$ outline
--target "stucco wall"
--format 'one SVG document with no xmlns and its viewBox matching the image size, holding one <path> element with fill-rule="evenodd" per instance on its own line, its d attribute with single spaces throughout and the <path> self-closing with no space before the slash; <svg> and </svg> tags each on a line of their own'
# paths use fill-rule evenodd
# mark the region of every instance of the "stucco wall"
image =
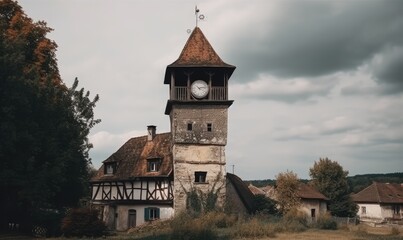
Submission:
<svg viewBox="0 0 403 240">
<path fill-rule="evenodd" d="M 327 212 L 327 206 L 325 201 L 316 199 L 302 199 L 301 202 L 300 210 L 304 212 L 308 217 L 312 217 L 311 214 L 312 209 L 315 209 L 315 217 L 316 219 Z"/>
<path fill-rule="evenodd" d="M 103 209 L 103 221 L 107 224 L 108 228 L 117 230 L 118 231 L 124 231 L 128 229 L 129 210 L 136 210 L 136 226 L 142 225 L 146 222 L 144 218 L 144 212 L 145 208 L 151 207 L 155 207 L 160 209 L 160 219 L 168 219 L 174 216 L 174 208 L 164 205 L 119 205 L 113 206 L 105 205 Z"/>
<path fill-rule="evenodd" d="M 362 220 L 380 221 L 383 219 L 382 214 L 382 209 L 380 205 L 379 204 L 365 203 L 358 203 L 359 209 L 357 214 L 360 218 Z M 367 213 L 363 213 L 363 208 L 364 206 L 366 210 L 364 211 Z"/>
<path fill-rule="evenodd" d="M 214 189 L 215 193 L 219 188 L 218 195 L 218 205 L 222 207 L 225 196 L 225 177 L 226 173 L 225 164 L 224 146 L 208 145 L 191 145 L 177 144 L 173 146 L 174 166 L 174 208 L 178 211 L 184 210 L 186 207 L 186 200 L 187 196 L 185 192 L 189 192 L 193 188 L 200 190 L 205 193 Z M 206 183 L 195 183 L 195 172 L 207 172 L 206 179 Z"/>
</svg>

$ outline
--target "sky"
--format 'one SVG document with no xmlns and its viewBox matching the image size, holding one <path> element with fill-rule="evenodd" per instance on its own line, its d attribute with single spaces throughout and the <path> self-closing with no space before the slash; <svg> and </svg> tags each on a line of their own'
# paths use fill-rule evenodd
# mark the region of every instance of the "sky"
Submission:
<svg viewBox="0 0 403 240">
<path fill-rule="evenodd" d="M 169 118 L 164 112 L 170 88 L 162 83 L 166 67 L 177 59 L 196 23 L 194 11 L 196 4 L 205 18 L 197 24 L 223 61 L 237 67 L 229 82 L 229 98 L 235 101 L 229 109 L 228 144 L 226 148 L 227 172 L 233 172 L 245 180 L 274 179 L 279 172 L 293 171 L 301 178 L 309 179 L 309 169 L 321 158 L 328 158 L 339 163 L 351 176 L 359 174 L 403 172 L 403 0 L 271 0 L 202 0 L 198 1 L 180 0 L 34 0 L 19 0 L 20 4 L 27 15 L 35 21 L 42 20 L 55 30 L 47 36 L 58 44 L 57 56 L 60 73 L 67 86 L 71 86 L 75 78 L 79 78 L 79 85 L 90 91 L 92 96 L 99 94 L 100 98 L 94 114 L 103 121 L 92 129 L 89 137 L 94 146 L 90 153 L 94 167 L 99 168 L 102 162 L 132 137 L 146 135 L 146 125 L 156 125 L 159 133 L 170 131 Z"/>
</svg>

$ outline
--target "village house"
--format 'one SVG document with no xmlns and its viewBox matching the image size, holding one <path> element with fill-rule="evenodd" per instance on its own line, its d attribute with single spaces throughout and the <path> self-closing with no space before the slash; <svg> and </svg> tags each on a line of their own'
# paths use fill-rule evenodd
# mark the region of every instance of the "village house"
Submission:
<svg viewBox="0 0 403 240">
<path fill-rule="evenodd" d="M 385 183 L 373 182 L 370 186 L 357 193 L 352 195 L 352 200 L 360 207 L 357 214 L 360 218 L 360 221 L 374 223 L 380 223 L 394 221 L 402 221 L 403 197 L 403 184 L 395 183 Z"/>
<path fill-rule="evenodd" d="M 109 228 L 121 231 L 158 219 L 167 219 L 173 217 L 175 213 L 188 210 L 190 193 L 199 193 L 199 197 L 214 196 L 216 200 L 215 207 L 222 208 L 229 206 L 238 213 L 244 213 L 253 212 L 252 195 L 246 185 L 235 175 L 226 173 L 226 164 L 225 147 L 227 143 L 228 119 L 228 110 L 234 101 L 228 99 L 228 81 L 236 67 L 225 63 L 216 53 L 202 32 L 197 26 L 190 35 L 178 59 L 167 67 L 163 82 L 169 86 L 169 98 L 166 105 L 165 113 L 170 119 L 170 132 L 157 134 L 155 126 L 148 126 L 146 135 L 130 139 L 119 149 L 104 161 L 97 173 L 91 180 L 91 203 L 94 208 L 100 209 L 101 216 Z"/>
<path fill-rule="evenodd" d="M 323 216 L 327 211 L 328 198 L 311 186 L 304 183 L 300 183 L 297 194 L 300 199 L 300 203 L 299 210 L 303 212 L 308 216 L 311 221 L 316 221 L 319 216 Z M 272 199 L 277 201 L 276 191 L 274 186 L 269 185 L 259 188 L 250 184 L 249 188 L 253 194 L 258 195 L 256 194 L 264 195 L 268 198 Z"/>
</svg>

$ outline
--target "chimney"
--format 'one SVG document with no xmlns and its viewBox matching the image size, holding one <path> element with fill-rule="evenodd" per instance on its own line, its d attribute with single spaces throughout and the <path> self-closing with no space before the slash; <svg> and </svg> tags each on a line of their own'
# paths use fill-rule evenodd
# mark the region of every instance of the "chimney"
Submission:
<svg viewBox="0 0 403 240">
<path fill-rule="evenodd" d="M 156 126 L 152 125 L 148 125 L 147 128 L 147 139 L 148 141 L 152 141 L 154 138 L 156 134 Z"/>
</svg>

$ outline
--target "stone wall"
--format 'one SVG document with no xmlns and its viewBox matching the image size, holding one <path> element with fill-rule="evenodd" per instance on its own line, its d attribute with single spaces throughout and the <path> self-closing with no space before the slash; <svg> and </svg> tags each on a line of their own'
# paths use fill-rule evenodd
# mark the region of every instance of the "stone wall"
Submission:
<svg viewBox="0 0 403 240">
<path fill-rule="evenodd" d="M 174 105 L 170 116 L 171 118 L 171 131 L 173 135 L 173 139 L 174 143 L 188 143 L 205 144 L 226 145 L 227 141 L 227 124 L 228 112 L 227 110 L 228 106 L 214 105 Z M 207 123 L 212 125 L 211 131 L 207 131 Z M 192 130 L 188 131 L 188 124 L 192 124 Z"/>
<path fill-rule="evenodd" d="M 174 208 L 176 213 L 177 213 L 186 209 L 187 194 L 193 189 L 199 190 L 205 194 L 206 194 L 210 191 L 217 192 L 218 196 L 217 206 L 222 208 L 225 198 L 225 178 L 226 172 L 225 165 L 226 161 L 224 152 L 225 148 L 224 146 L 209 145 L 195 145 L 177 144 L 173 146 L 174 164 Z M 206 182 L 195 182 L 195 172 L 206 172 Z"/>
</svg>

